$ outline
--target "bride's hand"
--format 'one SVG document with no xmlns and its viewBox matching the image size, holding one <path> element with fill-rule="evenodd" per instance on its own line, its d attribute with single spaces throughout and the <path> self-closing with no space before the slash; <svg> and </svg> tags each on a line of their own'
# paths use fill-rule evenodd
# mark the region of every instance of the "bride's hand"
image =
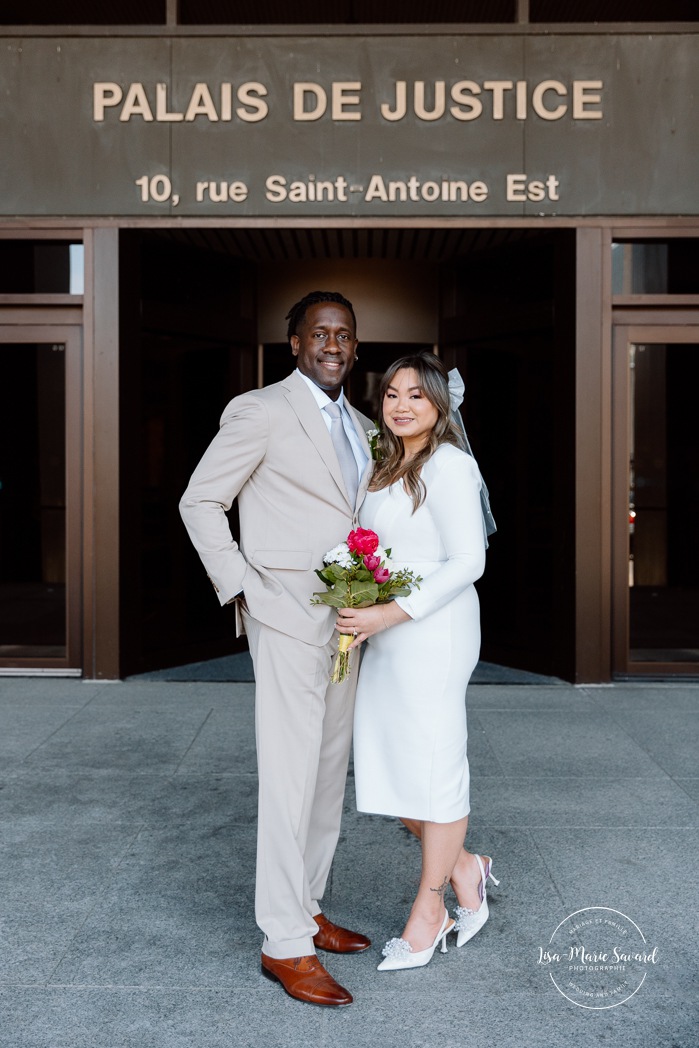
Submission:
<svg viewBox="0 0 699 1048">
<path fill-rule="evenodd" d="M 406 621 L 411 617 L 393 601 L 389 603 L 379 604 L 364 608 L 344 608 L 338 609 L 338 618 L 336 624 L 336 628 L 340 633 L 353 634 L 355 638 L 349 650 L 358 646 L 369 637 L 401 622 Z"/>
</svg>

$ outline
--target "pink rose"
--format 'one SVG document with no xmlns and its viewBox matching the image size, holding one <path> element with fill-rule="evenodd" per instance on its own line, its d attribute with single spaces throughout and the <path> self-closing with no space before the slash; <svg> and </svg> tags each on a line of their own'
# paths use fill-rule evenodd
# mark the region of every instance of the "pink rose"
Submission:
<svg viewBox="0 0 699 1048">
<path fill-rule="evenodd" d="M 374 555 L 370 554 L 364 557 L 364 567 L 369 571 L 373 573 L 380 567 L 381 562 L 380 558 Z"/>
<path fill-rule="evenodd" d="M 373 576 L 375 581 L 378 585 L 382 585 L 388 581 L 390 577 L 390 572 L 387 568 L 383 568 L 379 567 L 378 569 L 374 571 Z"/>
<path fill-rule="evenodd" d="M 368 529 L 358 528 L 348 535 L 347 542 L 350 551 L 363 556 L 374 554 L 379 544 L 379 538 L 374 532 Z"/>
</svg>

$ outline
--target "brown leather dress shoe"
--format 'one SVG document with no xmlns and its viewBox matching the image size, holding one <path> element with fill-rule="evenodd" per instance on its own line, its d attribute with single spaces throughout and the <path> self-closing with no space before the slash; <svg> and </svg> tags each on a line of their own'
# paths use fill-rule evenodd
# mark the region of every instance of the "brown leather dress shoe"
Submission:
<svg viewBox="0 0 699 1048">
<path fill-rule="evenodd" d="M 336 1007 L 350 1005 L 353 1000 L 352 995 L 334 980 L 315 955 L 310 955 L 280 960 L 268 957 L 262 952 L 261 959 L 261 970 L 263 975 L 272 980 L 280 982 L 284 989 L 291 997 L 311 1004 Z"/>
<path fill-rule="evenodd" d="M 365 936 L 359 933 L 342 928 L 329 921 L 323 914 L 319 913 L 314 917 L 319 929 L 313 938 L 314 944 L 317 948 L 327 951 L 344 954 L 361 952 L 369 948 L 371 941 Z"/>
</svg>

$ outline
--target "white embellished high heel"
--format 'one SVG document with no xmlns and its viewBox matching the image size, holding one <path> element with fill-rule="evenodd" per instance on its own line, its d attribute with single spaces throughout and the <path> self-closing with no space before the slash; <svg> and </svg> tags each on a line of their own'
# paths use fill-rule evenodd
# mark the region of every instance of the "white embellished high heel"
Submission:
<svg viewBox="0 0 699 1048">
<path fill-rule="evenodd" d="M 479 892 L 481 903 L 478 910 L 472 910 L 458 905 L 455 910 L 455 928 L 457 932 L 457 948 L 461 947 L 472 938 L 481 929 L 488 919 L 489 911 L 487 900 L 486 883 L 489 877 L 497 887 L 500 882 L 491 873 L 492 860 L 488 857 L 484 866 L 480 855 L 475 855 L 481 874 L 481 881 L 479 885 Z"/>
<path fill-rule="evenodd" d="M 382 952 L 385 959 L 378 966 L 377 970 L 382 971 L 413 968 L 427 965 L 430 961 L 436 948 L 441 944 L 441 953 L 447 953 L 446 937 L 455 927 L 454 921 L 450 919 L 449 914 L 445 911 L 444 920 L 432 946 L 422 951 L 414 952 L 410 943 L 401 938 L 394 938 L 387 942 Z"/>
</svg>

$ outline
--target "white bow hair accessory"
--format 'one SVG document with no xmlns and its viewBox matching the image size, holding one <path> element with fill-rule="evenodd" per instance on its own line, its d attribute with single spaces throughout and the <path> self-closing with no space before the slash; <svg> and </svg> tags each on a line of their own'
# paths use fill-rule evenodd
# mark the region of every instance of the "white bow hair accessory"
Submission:
<svg viewBox="0 0 699 1048">
<path fill-rule="evenodd" d="M 465 385 L 462 377 L 458 369 L 454 368 L 448 372 L 448 386 L 451 410 L 457 412 L 463 402 L 465 390 Z"/>
</svg>

